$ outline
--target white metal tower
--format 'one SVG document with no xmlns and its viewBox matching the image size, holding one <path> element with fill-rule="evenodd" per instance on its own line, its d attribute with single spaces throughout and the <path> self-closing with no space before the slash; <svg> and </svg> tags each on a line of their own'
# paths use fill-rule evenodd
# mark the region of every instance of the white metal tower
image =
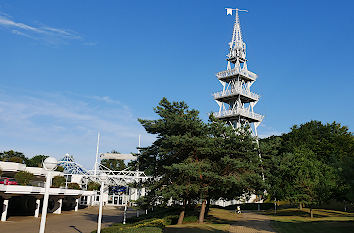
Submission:
<svg viewBox="0 0 354 233">
<path fill-rule="evenodd" d="M 238 13 L 245 10 L 227 8 L 227 13 L 232 15 L 232 11 L 236 11 L 235 20 L 233 31 L 232 39 L 229 45 L 229 52 L 227 56 L 227 69 L 216 74 L 217 77 L 223 87 L 222 91 L 213 94 L 214 98 L 219 106 L 219 111 L 214 113 L 214 116 L 227 122 L 235 128 L 239 127 L 243 124 L 249 124 L 255 136 L 258 136 L 257 128 L 263 119 L 263 116 L 254 112 L 254 107 L 259 100 L 260 96 L 250 90 L 251 86 L 258 79 L 256 74 L 248 70 L 247 66 L 246 51 L 246 45 L 243 41 L 242 36 Z"/>
</svg>

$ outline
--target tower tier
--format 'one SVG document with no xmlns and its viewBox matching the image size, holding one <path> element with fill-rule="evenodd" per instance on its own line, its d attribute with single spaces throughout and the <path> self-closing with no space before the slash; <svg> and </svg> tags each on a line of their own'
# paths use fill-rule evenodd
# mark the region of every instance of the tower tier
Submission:
<svg viewBox="0 0 354 233">
<path fill-rule="evenodd" d="M 228 83 L 234 79 L 238 79 L 248 81 L 255 81 L 257 78 L 257 74 L 254 73 L 245 69 L 241 69 L 237 67 L 234 68 L 229 70 L 222 71 L 217 73 L 216 75 L 219 80 L 223 81 Z"/>
<path fill-rule="evenodd" d="M 227 90 L 214 93 L 213 92 L 214 99 L 219 101 L 221 102 L 228 103 L 233 100 L 240 98 L 241 102 L 243 103 L 247 103 L 254 102 L 258 101 L 260 97 L 259 95 L 247 90 L 243 89 L 242 86 L 235 86 L 232 88 Z"/>
<path fill-rule="evenodd" d="M 240 121 L 240 119 L 244 119 L 251 123 L 252 122 L 260 122 L 263 120 L 263 116 L 259 114 L 252 112 L 247 109 L 241 108 L 242 107 L 238 107 L 230 110 L 226 110 L 218 112 L 214 112 L 213 114 L 216 118 L 228 121 Z"/>
</svg>

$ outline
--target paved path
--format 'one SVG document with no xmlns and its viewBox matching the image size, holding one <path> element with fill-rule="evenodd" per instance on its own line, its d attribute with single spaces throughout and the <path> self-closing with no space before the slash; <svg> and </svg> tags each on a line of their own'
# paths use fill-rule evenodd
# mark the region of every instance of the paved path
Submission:
<svg viewBox="0 0 354 233">
<path fill-rule="evenodd" d="M 254 212 L 245 212 L 241 214 L 240 214 L 238 219 L 236 220 L 238 221 L 233 222 L 229 229 L 230 233 L 275 233 L 275 231 L 271 228 L 270 224 L 270 220 L 269 217 L 264 215 L 258 214 Z"/>
<path fill-rule="evenodd" d="M 45 233 L 91 233 L 92 231 L 97 229 L 97 225 L 98 207 L 88 207 L 90 208 L 81 209 L 77 212 L 73 211 L 63 211 L 61 215 L 53 214 L 48 214 L 47 219 Z M 9 217 L 7 222 L 0 222 L 0 233 L 37 233 L 39 230 L 40 222 L 40 218 L 35 218 L 31 216 L 12 216 L 14 217 Z M 123 211 L 120 210 L 114 207 L 104 207 L 103 213 L 102 226 L 105 227 L 117 222 L 122 222 Z M 136 215 L 135 209 L 128 211 L 128 216 Z"/>
</svg>

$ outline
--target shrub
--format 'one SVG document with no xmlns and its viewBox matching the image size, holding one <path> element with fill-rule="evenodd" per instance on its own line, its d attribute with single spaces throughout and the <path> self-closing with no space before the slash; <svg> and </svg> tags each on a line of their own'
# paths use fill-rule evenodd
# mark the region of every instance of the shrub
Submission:
<svg viewBox="0 0 354 233">
<path fill-rule="evenodd" d="M 34 176 L 32 173 L 25 171 L 22 171 L 18 172 L 15 176 L 16 181 L 21 185 L 29 185 L 32 180 Z"/>
<path fill-rule="evenodd" d="M 95 190 L 99 190 L 100 188 L 100 184 L 97 182 L 89 181 L 87 186 L 87 190 L 91 191 Z"/>
<path fill-rule="evenodd" d="M 68 186 L 69 189 L 73 189 L 80 190 L 81 189 L 79 184 L 77 183 L 69 183 Z"/>
<path fill-rule="evenodd" d="M 61 166 L 57 166 L 55 170 L 56 171 L 63 172 L 64 170 L 65 169 Z"/>
<path fill-rule="evenodd" d="M 65 178 L 62 176 L 55 176 L 52 180 L 52 186 L 50 187 L 57 188 L 58 188 L 65 185 Z"/>
</svg>

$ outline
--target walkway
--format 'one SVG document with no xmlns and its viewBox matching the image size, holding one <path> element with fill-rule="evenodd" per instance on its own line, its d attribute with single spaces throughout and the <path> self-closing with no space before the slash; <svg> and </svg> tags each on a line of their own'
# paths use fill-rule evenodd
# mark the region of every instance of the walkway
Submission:
<svg viewBox="0 0 354 233">
<path fill-rule="evenodd" d="M 97 229 L 97 223 L 98 207 L 88 207 L 90 208 L 81 209 L 77 212 L 73 211 L 63 211 L 61 215 L 51 214 L 47 214 L 47 220 L 45 232 L 48 233 L 91 233 L 92 231 Z M 0 233 L 34 233 L 39 231 L 40 222 L 40 218 L 35 218 L 32 216 L 15 216 L 7 218 L 9 219 L 5 222 L 0 222 Z M 123 211 L 120 210 L 114 207 L 105 207 L 103 211 L 103 216 L 102 223 L 103 227 L 107 227 L 113 223 L 122 222 Z M 135 210 L 128 211 L 128 216 L 132 216 L 136 214 Z"/>
<path fill-rule="evenodd" d="M 241 214 L 240 214 L 238 220 L 232 223 L 228 232 L 233 233 L 275 233 L 275 231 L 271 228 L 270 224 L 270 220 L 269 217 L 264 215 L 258 214 L 254 212 L 245 212 Z"/>
</svg>

